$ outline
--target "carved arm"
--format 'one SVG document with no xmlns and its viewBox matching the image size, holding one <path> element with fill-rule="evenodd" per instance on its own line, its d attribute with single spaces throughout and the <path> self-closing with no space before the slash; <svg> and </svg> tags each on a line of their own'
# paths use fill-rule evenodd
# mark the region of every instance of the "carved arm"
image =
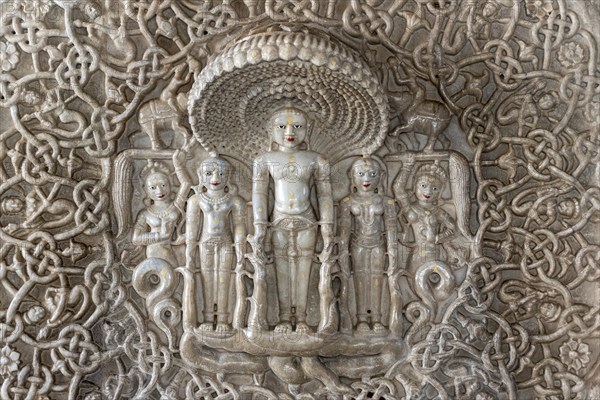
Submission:
<svg viewBox="0 0 600 400">
<path fill-rule="evenodd" d="M 400 203 L 403 209 L 410 210 L 409 194 L 406 189 L 406 185 L 410 173 L 414 164 L 414 158 L 409 158 L 403 165 L 399 175 L 393 184 L 393 191 L 395 196 Z"/>
<path fill-rule="evenodd" d="M 264 158 L 260 157 L 254 161 L 253 168 L 252 202 L 253 209 L 254 229 L 255 231 L 253 240 L 256 245 L 263 246 L 268 222 L 267 211 L 269 177 L 268 166 Z"/>
<path fill-rule="evenodd" d="M 387 253 L 389 259 L 388 274 L 395 274 L 398 269 L 398 247 L 397 224 L 397 213 L 395 203 L 392 198 L 385 199 L 384 212 L 384 222 L 386 234 Z"/>
<path fill-rule="evenodd" d="M 234 241 L 237 260 L 238 263 L 242 262 L 244 257 L 245 252 L 246 232 L 246 206 L 245 202 L 240 196 L 234 199 L 233 217 L 234 235 Z"/>
<path fill-rule="evenodd" d="M 339 250 L 339 262 L 344 276 L 349 276 L 350 272 L 349 263 L 349 243 L 352 225 L 352 217 L 350 209 L 350 197 L 348 196 L 341 201 L 339 209 L 340 215 L 338 224 L 339 228 L 340 247 Z"/>
<path fill-rule="evenodd" d="M 187 205 L 186 216 L 186 236 L 185 234 L 186 244 L 185 258 L 186 260 L 186 268 L 193 271 L 193 261 L 199 238 L 198 238 L 201 225 L 202 225 L 202 211 L 199 204 L 197 195 L 190 197 Z"/>
<path fill-rule="evenodd" d="M 176 208 L 183 211 L 191 186 L 191 179 L 185 167 L 186 157 L 186 153 L 180 150 L 176 150 L 172 157 L 175 170 L 178 179 L 180 183 L 180 186 L 178 191 L 177 196 L 174 202 Z"/>
<path fill-rule="evenodd" d="M 147 225 L 145 221 L 146 217 L 146 210 L 139 213 L 135 223 L 133 232 L 132 237 L 132 243 L 137 246 L 146 246 L 157 243 L 165 239 L 164 235 L 159 232 L 147 232 Z"/>
<path fill-rule="evenodd" d="M 326 255 L 330 253 L 333 241 L 333 220 L 334 214 L 332 189 L 330 179 L 330 168 L 328 160 L 321 157 L 317 160 L 316 183 L 320 219 L 321 231 L 324 243 L 323 255 Z"/>
</svg>

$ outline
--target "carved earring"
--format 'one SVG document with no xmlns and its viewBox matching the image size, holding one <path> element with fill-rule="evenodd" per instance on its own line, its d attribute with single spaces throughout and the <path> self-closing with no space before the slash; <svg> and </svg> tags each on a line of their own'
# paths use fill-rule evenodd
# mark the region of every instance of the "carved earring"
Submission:
<svg viewBox="0 0 600 400">
<path fill-rule="evenodd" d="M 377 194 L 378 194 L 378 190 L 380 189 L 376 188 L 375 187 L 374 193 Z"/>
<path fill-rule="evenodd" d="M 225 193 L 229 193 L 229 186 L 225 186 L 224 191 Z"/>
</svg>

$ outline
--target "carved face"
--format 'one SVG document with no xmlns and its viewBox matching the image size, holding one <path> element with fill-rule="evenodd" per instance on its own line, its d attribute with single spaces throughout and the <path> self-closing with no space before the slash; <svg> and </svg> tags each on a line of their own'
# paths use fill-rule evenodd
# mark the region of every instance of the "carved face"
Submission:
<svg viewBox="0 0 600 400">
<path fill-rule="evenodd" d="M 272 132 L 273 140 L 280 146 L 284 148 L 294 148 L 303 143 L 306 137 L 307 129 L 307 120 L 305 115 L 301 111 L 289 108 L 291 109 L 285 109 L 275 114 L 272 119 Z"/>
<path fill-rule="evenodd" d="M 415 193 L 418 201 L 425 203 L 434 203 L 438 199 L 441 189 L 441 182 L 435 177 L 431 175 L 423 175 L 418 178 L 416 182 Z"/>
<path fill-rule="evenodd" d="M 85 13 L 89 20 L 89 21 L 93 21 L 100 16 L 101 10 L 100 12 L 100 8 L 97 3 L 91 2 L 90 2 L 85 5 Z"/>
<path fill-rule="evenodd" d="M 27 311 L 27 315 L 29 319 L 32 323 L 36 323 L 42 320 L 45 316 L 46 312 L 44 308 L 36 305 L 31 308 Z"/>
<path fill-rule="evenodd" d="M 551 94 L 547 93 L 540 97 L 538 104 L 541 110 L 549 110 L 556 106 L 556 99 Z"/>
<path fill-rule="evenodd" d="M 497 12 L 498 8 L 498 7 L 495 3 L 491 2 L 487 2 L 489 3 L 486 3 L 483 9 L 482 13 L 484 17 L 489 18 L 493 16 Z"/>
<path fill-rule="evenodd" d="M 24 102 L 28 105 L 30 106 L 34 106 L 40 104 L 42 100 L 41 96 L 38 92 L 31 90 L 29 90 L 24 93 L 23 98 Z"/>
<path fill-rule="evenodd" d="M 164 174 L 160 172 L 155 172 L 148 175 L 146 179 L 145 185 L 145 189 L 149 198 L 155 202 L 161 202 L 169 199 L 169 195 L 171 194 L 171 186 L 168 177 Z"/>
<path fill-rule="evenodd" d="M 16 214 L 22 211 L 24 207 L 23 201 L 16 197 L 9 197 L 4 199 L 3 198 L 0 209 L 6 214 Z"/>
<path fill-rule="evenodd" d="M 381 177 L 381 173 L 379 165 L 375 160 L 369 159 L 359 159 L 352 165 L 352 178 L 353 186 L 356 187 L 359 192 L 373 192 L 378 187 Z"/>
<path fill-rule="evenodd" d="M 201 164 L 200 176 L 203 186 L 207 188 L 210 191 L 217 191 L 224 190 L 228 182 L 230 170 L 229 164 L 224 159 L 216 158 L 209 158 Z"/>
</svg>

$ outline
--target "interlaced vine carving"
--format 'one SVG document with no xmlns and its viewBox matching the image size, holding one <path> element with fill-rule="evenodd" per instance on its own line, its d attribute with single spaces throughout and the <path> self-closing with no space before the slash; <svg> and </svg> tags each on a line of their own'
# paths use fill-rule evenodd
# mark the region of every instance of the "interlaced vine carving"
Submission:
<svg viewBox="0 0 600 400">
<path fill-rule="evenodd" d="M 584 3 L 561 0 L 347 0 L 165 0 L 83 0 L 11 0 L 0 2 L 0 327 L 0 399 L 40 398 L 283 399 L 389 399 L 430 398 L 453 399 L 535 398 L 570 399 L 600 398 L 598 281 L 600 277 L 598 229 L 600 218 L 600 81 L 597 39 L 582 20 Z M 142 258 L 139 249 L 120 235 L 112 192 L 122 155 L 150 136 L 141 158 L 170 159 L 169 147 L 189 149 L 194 141 L 187 117 L 187 94 L 205 65 L 230 42 L 275 23 L 319 28 L 359 51 L 384 88 L 390 107 L 390 130 L 381 154 L 416 150 L 399 129 L 405 115 L 419 111 L 408 103 L 431 104 L 457 117 L 450 146 L 467 157 L 473 177 L 471 187 L 473 241 L 480 244 L 456 296 L 447 303 L 438 319 L 419 301 L 405 307 L 404 347 L 397 359 L 380 361 L 391 368 L 382 372 L 367 368 L 361 376 L 342 378 L 345 394 L 316 381 L 301 385 L 283 385 L 257 360 L 243 377 L 193 368 L 183 359 L 176 344 L 181 328 L 148 315 L 143 298 L 132 289 L 132 266 Z M 211 348 L 196 348 L 198 356 L 210 371 L 213 363 L 226 365 L 232 361 Z M 324 362 L 333 372 L 344 362 L 333 358 Z M 159 321 L 172 330 L 167 340 Z"/>
</svg>

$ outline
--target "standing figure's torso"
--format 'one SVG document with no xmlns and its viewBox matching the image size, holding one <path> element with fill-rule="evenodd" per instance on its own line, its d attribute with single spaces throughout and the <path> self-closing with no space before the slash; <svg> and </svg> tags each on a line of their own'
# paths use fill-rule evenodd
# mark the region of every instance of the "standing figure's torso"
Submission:
<svg viewBox="0 0 600 400">
<path fill-rule="evenodd" d="M 204 218 L 202 228 L 201 241 L 211 238 L 218 238 L 230 241 L 232 236 L 229 216 L 233 209 L 235 197 L 228 194 L 217 199 L 212 199 L 205 195 L 201 194 L 199 198 L 199 204 L 202 210 Z"/>
<path fill-rule="evenodd" d="M 275 212 L 283 214 L 294 215 L 302 214 L 311 207 L 310 198 L 310 191 L 311 179 L 318 168 L 318 154 L 310 151 L 285 152 L 279 151 L 274 151 L 263 154 L 263 159 L 267 166 L 270 175 L 273 177 L 275 189 L 275 203 L 274 208 Z"/>
<path fill-rule="evenodd" d="M 383 200 L 383 196 L 375 194 L 367 198 L 361 198 L 357 196 L 351 196 L 350 210 L 355 219 L 355 235 L 366 236 L 381 236 L 384 230 L 383 221 L 384 207 Z"/>
</svg>

